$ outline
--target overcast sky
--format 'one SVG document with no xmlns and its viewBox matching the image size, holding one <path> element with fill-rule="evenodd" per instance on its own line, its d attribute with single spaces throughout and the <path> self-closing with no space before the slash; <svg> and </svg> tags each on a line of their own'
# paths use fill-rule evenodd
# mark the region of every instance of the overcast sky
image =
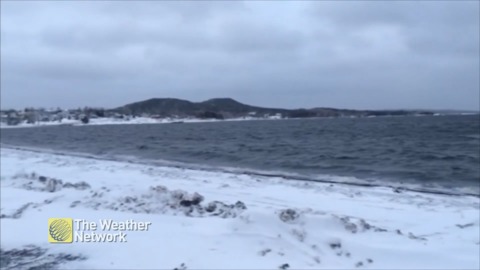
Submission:
<svg viewBox="0 0 480 270">
<path fill-rule="evenodd" d="M 230 97 L 252 105 L 292 108 L 307 107 L 329 107 L 363 109 L 390 109 L 407 108 L 479 110 L 480 106 L 479 74 L 480 70 L 479 20 L 480 9 L 478 1 L 420 1 L 298 2 L 259 2 L 217 1 L 213 2 L 119 1 L 1 1 L 1 109 L 32 106 L 73 108 L 87 106 L 117 107 L 129 103 L 155 97 L 168 97 L 200 101 L 216 97 Z"/>
</svg>

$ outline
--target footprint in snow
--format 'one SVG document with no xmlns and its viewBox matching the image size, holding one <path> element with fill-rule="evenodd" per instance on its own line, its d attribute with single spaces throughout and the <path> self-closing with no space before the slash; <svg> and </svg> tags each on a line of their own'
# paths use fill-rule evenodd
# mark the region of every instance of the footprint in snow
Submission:
<svg viewBox="0 0 480 270">
<path fill-rule="evenodd" d="M 172 270 L 186 270 L 187 269 L 187 265 L 186 267 L 185 263 L 183 263 L 178 267 L 177 267 Z"/>
<path fill-rule="evenodd" d="M 273 250 L 269 249 L 265 249 L 263 250 L 262 250 L 258 253 L 262 256 L 265 256 L 266 255 Z"/>
</svg>

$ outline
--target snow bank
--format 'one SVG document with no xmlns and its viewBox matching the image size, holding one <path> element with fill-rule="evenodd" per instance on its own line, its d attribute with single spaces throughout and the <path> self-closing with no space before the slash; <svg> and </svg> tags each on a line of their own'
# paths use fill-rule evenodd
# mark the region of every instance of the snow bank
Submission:
<svg viewBox="0 0 480 270">
<path fill-rule="evenodd" d="M 279 269 L 406 269 L 442 268 L 447 269 L 478 269 L 480 265 L 479 198 L 468 196 L 451 196 L 408 192 L 397 193 L 391 188 L 371 188 L 286 180 L 281 178 L 152 166 L 16 150 L 1 148 L 1 269 L 26 269 L 33 267 L 72 269 Z M 110 219 L 117 221 L 132 220 L 151 223 L 149 230 L 128 232 L 126 243 L 89 243 L 53 244 L 47 242 L 47 219 L 53 217 L 67 217 L 91 221 Z"/>
<path fill-rule="evenodd" d="M 232 121 L 241 121 L 264 120 L 277 120 L 282 119 L 273 115 L 272 117 L 262 118 L 245 117 L 237 118 L 233 118 L 221 120 L 217 119 L 207 119 L 185 118 L 167 118 L 157 119 L 145 117 L 137 117 L 129 119 L 103 118 L 94 118 L 90 119 L 88 124 L 84 124 L 79 120 L 72 120 L 64 119 L 60 122 L 56 121 L 38 122 L 31 124 L 25 122 L 19 123 L 21 124 L 11 126 L 4 123 L 0 123 L 0 128 L 19 128 L 36 127 L 47 126 L 70 125 L 78 126 L 101 125 L 140 124 L 158 124 L 181 123 L 190 123 L 209 122 Z"/>
</svg>

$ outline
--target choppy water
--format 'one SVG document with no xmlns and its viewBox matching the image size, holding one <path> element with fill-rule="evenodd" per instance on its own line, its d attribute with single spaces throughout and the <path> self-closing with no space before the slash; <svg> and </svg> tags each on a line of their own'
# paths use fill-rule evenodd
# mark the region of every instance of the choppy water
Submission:
<svg viewBox="0 0 480 270">
<path fill-rule="evenodd" d="M 354 177 L 368 181 L 414 183 L 430 186 L 440 185 L 447 188 L 464 187 L 477 194 L 480 189 L 480 115 L 464 116 L 418 117 L 354 118 L 267 121 L 251 121 L 177 124 L 116 125 L 104 126 L 60 126 L 1 130 L 1 144 L 51 149 L 72 152 L 87 153 L 110 158 L 129 157 L 147 161 L 165 160 L 207 166 L 211 168 L 220 167 L 241 168 L 245 170 L 259 170 L 280 173 L 293 173 L 313 179 L 327 175 Z"/>
</svg>

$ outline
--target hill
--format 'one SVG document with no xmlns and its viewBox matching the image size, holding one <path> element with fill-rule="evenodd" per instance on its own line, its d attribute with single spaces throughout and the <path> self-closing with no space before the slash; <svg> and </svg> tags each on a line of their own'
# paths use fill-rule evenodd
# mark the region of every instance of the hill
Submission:
<svg viewBox="0 0 480 270">
<path fill-rule="evenodd" d="M 185 117 L 208 118 L 215 118 L 220 119 L 250 116 L 254 117 L 277 116 L 292 118 L 323 117 L 333 117 L 358 116 L 362 117 L 381 116 L 419 115 L 431 115 L 434 113 L 429 111 L 387 110 L 352 110 L 329 108 L 295 109 L 266 108 L 262 107 L 247 105 L 230 98 L 217 98 L 211 99 L 201 102 L 193 102 L 181 99 L 167 98 L 154 98 L 129 104 L 110 110 L 110 111 L 124 114 L 135 115 L 139 115 L 146 114 L 161 117 Z"/>
<path fill-rule="evenodd" d="M 156 115 L 163 117 L 175 116 L 184 117 L 215 118 L 225 118 L 240 117 L 248 115 L 264 116 L 265 114 L 274 115 L 278 113 L 285 115 L 287 114 L 289 110 L 265 108 L 247 105 L 230 98 L 216 98 L 201 102 L 196 103 L 185 100 L 169 98 L 154 98 L 147 100 L 128 104 L 112 110 L 119 113 L 137 115 L 145 114 Z"/>
</svg>

